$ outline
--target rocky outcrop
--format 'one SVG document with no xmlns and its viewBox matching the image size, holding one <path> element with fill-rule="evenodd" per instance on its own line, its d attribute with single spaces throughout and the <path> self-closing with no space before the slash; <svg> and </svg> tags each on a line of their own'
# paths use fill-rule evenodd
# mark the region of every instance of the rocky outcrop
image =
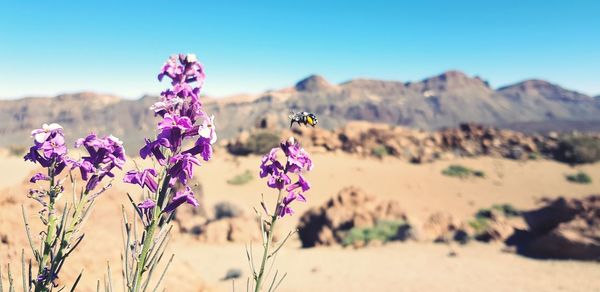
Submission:
<svg viewBox="0 0 600 292">
<path fill-rule="evenodd" d="M 393 201 L 384 201 L 366 193 L 360 189 L 355 187 L 349 187 L 342 190 L 334 197 L 321 206 L 316 208 L 312 208 L 301 217 L 298 229 L 298 233 L 303 247 L 310 247 L 322 245 L 326 246 L 338 244 L 341 244 L 346 233 L 353 228 L 358 227 L 370 227 L 375 225 L 379 221 L 385 221 L 406 220 L 407 218 L 397 202 Z"/>
<path fill-rule="evenodd" d="M 420 229 L 418 226 L 412 227 L 416 230 L 415 234 L 415 238 L 417 241 L 432 242 L 444 243 L 452 241 L 467 242 L 473 233 L 470 227 L 452 216 L 441 212 L 435 212 L 429 216 Z"/>
<path fill-rule="evenodd" d="M 209 243 L 241 243 L 258 242 L 261 240 L 260 231 L 260 227 L 255 217 L 240 216 L 238 217 L 229 217 L 207 222 L 205 224 L 197 226 L 193 231 L 199 241 Z"/>
<path fill-rule="evenodd" d="M 526 255 L 535 257 L 589 260 L 600 260 L 600 195 L 594 195 L 581 199 L 574 199 L 566 200 L 562 198 L 548 202 L 548 205 L 539 209 L 524 213 L 524 217 L 529 227 L 529 236 L 518 244 L 520 252 Z"/>
<path fill-rule="evenodd" d="M 253 241 L 260 241 L 260 227 L 256 218 L 244 214 L 239 207 L 227 202 L 222 202 L 215 205 L 213 216 L 209 217 L 205 210 L 194 208 L 183 208 L 176 212 L 174 219 L 181 233 L 192 235 L 200 241 L 208 243 L 247 243 Z"/>
<path fill-rule="evenodd" d="M 560 147 L 561 137 L 556 133 L 548 133 L 547 135 L 529 134 L 509 130 L 505 130 L 474 124 L 462 124 L 458 127 L 429 132 L 381 124 L 376 124 L 365 122 L 351 122 L 334 131 L 325 130 L 320 128 L 294 127 L 293 130 L 280 132 L 282 138 L 292 135 L 298 138 L 305 147 L 331 152 L 339 151 L 364 156 L 374 156 L 378 157 L 389 156 L 416 163 L 420 163 L 459 156 L 467 157 L 484 156 L 499 157 L 519 160 L 536 159 L 540 157 L 556 158 Z M 229 144 L 231 148 L 243 142 L 244 134 L 236 140 L 232 140 Z M 589 139 L 600 141 L 600 136 L 588 134 Z"/>
</svg>

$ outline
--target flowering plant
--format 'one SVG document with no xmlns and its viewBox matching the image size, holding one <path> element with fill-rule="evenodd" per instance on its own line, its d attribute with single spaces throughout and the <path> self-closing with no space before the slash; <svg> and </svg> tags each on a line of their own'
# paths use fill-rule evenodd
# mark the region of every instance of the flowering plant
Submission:
<svg viewBox="0 0 600 292">
<path fill-rule="evenodd" d="M 311 187 L 310 183 L 303 177 L 303 172 L 311 171 L 314 167 L 308 153 L 292 138 L 280 144 L 280 147 L 274 148 L 262 158 L 259 175 L 262 178 L 267 178 L 267 186 L 278 190 L 278 196 L 272 214 L 268 209 L 264 200 L 260 202 L 267 219 L 263 219 L 262 215 L 260 215 L 260 220 L 263 243 L 262 241 L 263 252 L 260 266 L 258 272 L 254 268 L 252 252 L 247 250 L 247 255 L 253 275 L 253 284 L 255 292 L 261 291 L 264 280 L 268 276 L 265 272 L 265 268 L 269 260 L 274 261 L 274 257 L 292 234 L 293 232 L 288 233 L 281 243 L 272 251 L 271 250 L 276 222 L 280 218 L 294 214 L 292 207 L 292 203 L 296 202 L 306 202 L 305 194 Z M 286 274 L 279 278 L 277 271 L 270 285 L 268 291 L 272 291 L 276 289 L 283 280 Z M 286 159 L 285 164 L 279 161 L 277 155 L 280 151 L 285 155 Z M 294 176 L 296 177 L 296 182 L 291 182 Z M 284 192 L 287 193 L 284 197 Z"/>
<path fill-rule="evenodd" d="M 95 199 L 102 193 L 111 186 L 110 182 L 101 188 L 97 188 L 104 179 L 115 177 L 111 170 L 115 168 L 122 168 L 125 162 L 125 156 L 121 141 L 115 137 L 111 136 L 100 138 L 93 134 L 77 140 L 75 147 L 84 147 L 88 154 L 79 160 L 75 160 L 68 157 L 63 128 L 58 124 L 44 124 L 41 129 L 32 130 L 33 145 L 23 159 L 39 164 L 46 169 L 46 173 L 37 173 L 29 180 L 40 188 L 30 190 L 28 196 L 41 204 L 40 218 L 46 226 L 46 231 L 41 233 L 42 246 L 38 250 L 33 243 L 25 209 L 22 207 L 26 230 L 33 255 L 38 267 L 37 276 L 33 280 L 31 274 L 27 280 L 23 272 L 23 286 L 26 291 L 51 291 L 59 286 L 55 281 L 68 256 L 72 253 L 82 240 L 84 235 L 81 231 L 85 220 L 89 215 Z M 68 176 L 73 187 L 73 202 L 65 204 L 59 217 L 57 205 L 65 189 L 64 184 L 65 178 L 60 178 L 61 173 L 68 168 Z M 78 199 L 75 193 L 77 189 L 72 172 L 75 168 L 80 170 L 81 178 L 86 185 L 80 189 Z M 80 274 L 70 290 L 74 290 L 82 274 Z M 48 184 L 45 188 L 41 183 Z M 25 266 L 23 255 L 23 266 Z"/>
<path fill-rule="evenodd" d="M 137 185 L 142 189 L 143 199 L 137 204 L 133 198 L 129 197 L 138 216 L 144 227 L 141 239 L 137 240 L 137 234 L 126 216 L 124 216 L 126 244 L 124 254 L 124 278 L 128 291 L 145 291 L 149 286 L 151 277 L 164 252 L 171 227 L 170 222 L 176 209 L 186 203 L 195 207 L 199 205 L 189 185 L 194 173 L 194 166 L 201 166 L 201 160 L 209 161 L 213 153 L 212 145 L 216 142 L 217 138 L 214 122 L 214 116 L 208 116 L 203 110 L 199 95 L 205 78 L 203 67 L 193 54 L 181 54 L 170 57 L 162 68 L 158 76 L 160 82 L 166 77 L 171 80 L 171 88 L 162 92 L 160 100 L 149 108 L 161 119 L 157 126 L 157 136 L 152 139 L 145 139 L 145 144 L 139 152 L 142 159 L 153 159 L 158 168 L 133 169 L 127 172 L 124 177 L 123 182 Z M 188 148 L 184 147 L 186 139 L 195 142 Z M 176 182 L 184 187 L 176 191 Z M 161 276 L 155 286 L 159 288 Z"/>
</svg>

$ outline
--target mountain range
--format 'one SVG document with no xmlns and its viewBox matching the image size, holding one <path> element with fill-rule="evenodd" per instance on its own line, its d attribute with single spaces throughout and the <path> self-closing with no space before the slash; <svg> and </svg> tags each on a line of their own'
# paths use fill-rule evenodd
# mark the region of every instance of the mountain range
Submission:
<svg viewBox="0 0 600 292">
<path fill-rule="evenodd" d="M 335 85 L 318 75 L 309 76 L 291 87 L 266 92 L 256 95 L 244 95 L 218 99 L 203 97 L 206 111 L 215 115 L 219 134 L 223 138 L 232 137 L 242 130 L 267 122 L 268 126 L 287 127 L 289 111 L 313 111 L 319 118 L 319 126 L 330 129 L 339 127 L 352 120 L 362 120 L 427 129 L 451 127 L 463 122 L 472 122 L 502 127 L 521 128 L 529 130 L 544 129 L 570 130 L 576 128 L 600 130 L 600 97 L 592 97 L 543 80 L 528 80 L 496 89 L 491 88 L 488 82 L 478 77 L 471 77 L 459 71 L 449 71 L 418 82 L 408 82 L 356 79 Z M 30 141 L 29 132 L 44 123 L 57 122 L 65 127 L 67 135 L 73 139 L 92 131 L 102 134 L 110 133 L 122 138 L 128 144 L 138 146 L 143 142 L 143 137 L 152 135 L 157 121 L 148 108 L 157 100 L 157 96 L 144 96 L 137 100 L 123 99 L 116 96 L 85 92 L 52 97 L 34 97 L 0 101 L 0 146 L 17 145 L 28 145 Z"/>
</svg>

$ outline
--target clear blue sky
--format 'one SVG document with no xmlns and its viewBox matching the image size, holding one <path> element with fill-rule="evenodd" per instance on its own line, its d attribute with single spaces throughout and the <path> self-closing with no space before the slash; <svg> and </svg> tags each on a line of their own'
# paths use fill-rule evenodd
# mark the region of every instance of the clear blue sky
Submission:
<svg viewBox="0 0 600 292">
<path fill-rule="evenodd" d="M 135 98 L 145 93 L 157 93 L 168 85 L 156 82 L 156 73 L 169 54 L 180 52 L 195 52 L 205 65 L 208 76 L 205 93 L 216 97 L 244 92 L 255 93 L 291 85 L 309 74 L 318 73 L 335 83 L 359 77 L 393 80 L 414 81 L 452 69 L 462 70 L 471 75 L 480 75 L 496 87 L 530 78 L 542 78 L 588 94 L 600 94 L 600 1 L 373 1 L 215 1 L 97 1 L 3 1 L 0 6 L 0 98 L 11 98 L 29 95 L 47 95 L 85 90 L 97 91 Z"/>
</svg>

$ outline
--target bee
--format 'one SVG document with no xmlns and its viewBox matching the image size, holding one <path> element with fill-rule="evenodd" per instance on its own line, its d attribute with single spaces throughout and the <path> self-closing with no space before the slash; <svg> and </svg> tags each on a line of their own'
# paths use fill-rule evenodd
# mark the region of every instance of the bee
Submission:
<svg viewBox="0 0 600 292">
<path fill-rule="evenodd" d="M 315 127 L 316 124 L 317 126 L 318 120 L 315 114 L 307 112 L 297 112 L 297 113 L 292 111 L 290 115 L 289 114 L 290 124 L 290 129 L 293 125 L 295 121 L 298 125 L 305 124 L 303 125 Z"/>
</svg>

